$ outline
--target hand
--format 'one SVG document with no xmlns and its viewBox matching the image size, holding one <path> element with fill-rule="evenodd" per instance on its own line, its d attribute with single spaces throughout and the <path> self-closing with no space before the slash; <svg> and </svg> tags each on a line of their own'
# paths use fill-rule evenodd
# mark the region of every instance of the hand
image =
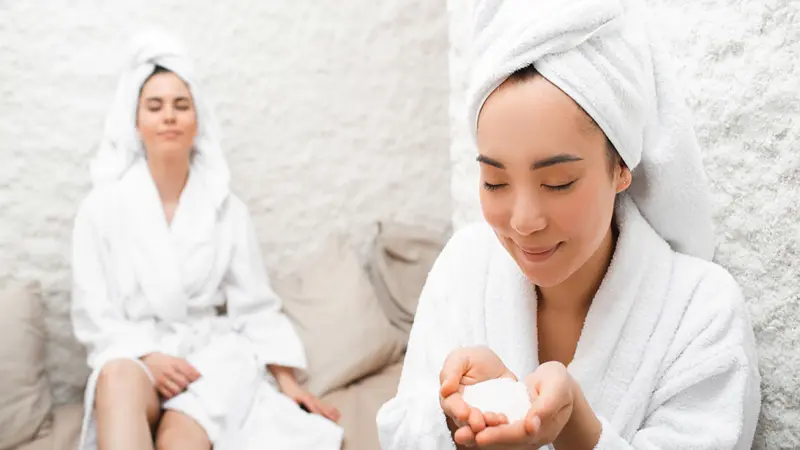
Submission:
<svg viewBox="0 0 800 450">
<path fill-rule="evenodd" d="M 181 393 L 193 382 L 200 378 L 200 373 L 190 364 L 185 359 L 174 357 L 160 353 L 151 353 L 141 358 L 141 360 L 147 367 L 153 376 L 156 389 L 162 397 L 169 399 Z"/>
<path fill-rule="evenodd" d="M 283 393 L 293 400 L 299 405 L 305 407 L 306 410 L 312 413 L 320 415 L 337 423 L 340 417 L 340 412 L 335 408 L 325 404 L 312 394 L 298 386 L 294 386 L 284 390 Z"/>
<path fill-rule="evenodd" d="M 489 421 L 488 427 L 476 434 L 475 441 L 480 447 L 515 446 L 525 445 L 537 447 L 553 443 L 559 436 L 571 417 L 576 395 L 577 383 L 571 376 L 564 365 L 558 362 L 549 362 L 542 365 L 524 380 L 531 397 L 531 407 L 525 419 L 509 424 L 505 420 Z"/>
<path fill-rule="evenodd" d="M 486 428 L 487 420 L 497 422 L 503 419 L 499 414 L 484 414 L 478 409 L 467 405 L 463 398 L 464 386 L 471 385 L 497 378 L 509 378 L 517 381 L 515 376 L 492 350 L 487 347 L 469 347 L 454 350 L 447 358 L 440 373 L 440 403 L 445 415 L 451 419 L 456 428 L 453 438 L 458 445 L 471 446 L 475 444 L 475 436 Z"/>
</svg>

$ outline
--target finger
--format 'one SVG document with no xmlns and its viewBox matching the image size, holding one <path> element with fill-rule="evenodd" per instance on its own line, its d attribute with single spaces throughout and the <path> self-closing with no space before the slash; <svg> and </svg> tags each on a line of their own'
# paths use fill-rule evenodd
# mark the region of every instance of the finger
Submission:
<svg viewBox="0 0 800 450">
<path fill-rule="evenodd" d="M 453 434 L 454 441 L 459 445 L 464 446 L 471 447 L 475 445 L 475 435 L 469 426 L 465 426 L 460 428 Z"/>
<path fill-rule="evenodd" d="M 322 405 L 325 407 L 326 415 L 329 419 L 337 423 L 341 415 L 338 409 L 334 407 L 326 405 Z"/>
<path fill-rule="evenodd" d="M 504 414 L 500 413 L 484 413 L 484 417 L 486 422 L 487 427 L 491 427 L 508 424 L 509 423 L 507 418 Z"/>
<path fill-rule="evenodd" d="M 530 438 L 526 431 L 525 421 L 517 421 L 510 424 L 486 428 L 475 436 L 477 446 L 502 445 L 517 445 L 527 443 Z"/>
<path fill-rule="evenodd" d="M 460 381 L 463 375 L 467 371 L 469 364 L 469 358 L 465 352 L 459 350 L 450 354 L 444 362 L 440 375 L 440 380 L 441 388 L 440 395 L 445 398 L 459 391 L 460 385 Z"/>
<path fill-rule="evenodd" d="M 158 384 L 158 389 L 164 398 L 170 399 L 177 395 L 178 393 L 177 389 L 172 386 L 170 381 L 164 378 Z"/>
<path fill-rule="evenodd" d="M 571 403 L 571 397 L 568 392 L 564 392 L 564 386 L 554 385 L 548 386 L 544 386 L 536 398 L 532 400 L 531 406 L 529 411 L 532 415 L 536 416 L 544 423 L 553 420 L 560 414 L 564 413 L 566 409 L 570 407 Z"/>
<path fill-rule="evenodd" d="M 542 425 L 540 417 L 534 414 L 529 414 L 525 420 L 525 429 L 526 433 L 530 436 L 536 436 L 540 432 Z"/>
<path fill-rule="evenodd" d="M 316 400 L 312 398 L 311 398 L 306 397 L 301 400 L 306 406 L 310 411 L 311 413 L 319 415 L 324 415 L 320 407 L 320 406 Z"/>
<path fill-rule="evenodd" d="M 444 399 L 442 403 L 442 407 L 445 414 L 453 419 L 462 423 L 467 422 L 470 414 L 470 408 L 463 399 L 462 395 L 459 393 L 455 393 Z"/>
<path fill-rule="evenodd" d="M 329 408 L 326 413 L 326 417 L 331 420 L 338 423 L 339 419 L 341 418 L 341 414 L 338 409 L 334 408 Z"/>
<path fill-rule="evenodd" d="M 469 412 L 468 422 L 469 426 L 473 432 L 477 434 L 485 429 L 486 425 L 483 413 L 479 409 L 475 408 L 470 408 L 470 414 Z"/>
<path fill-rule="evenodd" d="M 197 369 L 187 361 L 182 358 L 176 365 L 179 371 L 191 382 L 195 381 L 201 377 L 201 375 Z"/>
<path fill-rule="evenodd" d="M 179 392 L 183 392 L 190 383 L 190 380 L 182 373 L 173 366 L 172 370 L 165 371 L 164 376 L 172 382 L 179 390 Z"/>
<path fill-rule="evenodd" d="M 160 396 L 167 400 L 173 397 L 173 395 L 163 386 L 158 386 L 157 389 L 159 393 Z"/>
<path fill-rule="evenodd" d="M 183 389 L 179 386 L 173 381 L 169 378 L 165 376 L 163 383 L 165 387 L 172 395 L 172 396 L 176 396 L 183 392 Z"/>
</svg>

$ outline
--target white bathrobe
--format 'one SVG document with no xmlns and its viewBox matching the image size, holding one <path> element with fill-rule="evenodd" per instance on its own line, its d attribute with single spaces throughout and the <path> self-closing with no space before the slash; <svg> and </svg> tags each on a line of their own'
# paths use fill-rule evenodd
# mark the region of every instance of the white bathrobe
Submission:
<svg viewBox="0 0 800 450">
<path fill-rule="evenodd" d="M 617 212 L 620 234 L 612 262 L 588 313 L 569 373 L 578 381 L 603 428 L 597 450 L 660 449 L 750 449 L 760 408 L 759 379 L 753 334 L 738 285 L 723 268 L 703 260 L 675 252 L 657 235 L 627 196 L 622 196 Z M 455 447 L 438 401 L 439 373 L 447 354 L 460 346 L 489 346 L 520 379 L 537 369 L 536 291 L 486 224 L 477 224 L 459 231 L 448 244 L 430 273 L 419 303 L 397 396 L 380 409 L 377 420 L 383 450 L 416 450 L 451 449 Z"/>
<path fill-rule="evenodd" d="M 269 448 L 308 450 L 341 448 L 342 431 L 339 426 L 319 416 L 308 414 L 280 393 L 266 367 L 270 363 L 304 370 L 306 362 L 301 342 L 281 308 L 281 302 L 271 289 L 259 253 L 259 246 L 245 205 L 231 193 L 220 205 L 209 200 L 211 188 L 199 176 L 190 175 L 171 224 L 167 223 L 155 185 L 142 157 L 119 180 L 95 188 L 81 206 L 74 227 L 73 263 L 74 285 L 72 317 L 76 337 L 87 346 L 92 373 L 86 388 L 85 411 L 80 450 L 96 448 L 96 428 L 93 408 L 97 376 L 107 362 L 120 359 L 135 360 L 155 351 L 186 359 L 200 371 L 202 378 L 191 384 L 185 392 L 165 402 L 162 407 L 181 411 L 193 418 L 205 429 L 217 449 Z M 219 316 L 216 309 L 225 304 L 228 315 Z"/>
</svg>

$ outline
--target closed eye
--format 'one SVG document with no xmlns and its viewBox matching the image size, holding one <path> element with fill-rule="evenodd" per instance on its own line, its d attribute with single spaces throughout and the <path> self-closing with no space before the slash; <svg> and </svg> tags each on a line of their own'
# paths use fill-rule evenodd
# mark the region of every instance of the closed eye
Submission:
<svg viewBox="0 0 800 450">
<path fill-rule="evenodd" d="M 507 185 L 508 184 L 492 184 L 485 182 L 484 183 L 484 188 L 489 191 L 495 191 Z"/>
<path fill-rule="evenodd" d="M 555 191 L 563 191 L 568 189 L 573 186 L 576 180 L 565 184 L 557 185 L 544 185 L 542 186 L 548 189 L 548 190 Z"/>
</svg>

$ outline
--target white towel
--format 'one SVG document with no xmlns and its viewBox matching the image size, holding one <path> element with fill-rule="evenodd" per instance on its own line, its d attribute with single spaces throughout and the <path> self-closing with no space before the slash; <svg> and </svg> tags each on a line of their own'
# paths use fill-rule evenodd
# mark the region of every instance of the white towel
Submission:
<svg viewBox="0 0 800 450">
<path fill-rule="evenodd" d="M 478 115 L 487 97 L 512 73 L 531 64 L 547 79 L 575 100 L 601 127 L 634 175 L 629 192 L 643 215 L 658 233 L 677 251 L 710 260 L 715 250 L 711 213 L 711 202 L 698 144 L 691 125 L 690 114 L 676 85 L 667 54 L 656 45 L 657 38 L 648 34 L 647 16 L 634 0 L 624 4 L 617 0 L 485 0 L 479 2 L 475 11 L 472 73 L 468 100 L 468 124 L 475 140 Z"/>
<path fill-rule="evenodd" d="M 134 36 L 130 43 L 128 58 L 114 96 L 111 108 L 106 119 L 103 135 L 96 158 L 91 163 L 92 182 L 95 187 L 108 185 L 122 178 L 138 159 L 145 157 L 144 150 L 136 131 L 136 116 L 140 90 L 145 81 L 153 72 L 156 66 L 164 67 L 177 75 L 189 86 L 196 112 L 198 127 L 192 159 L 192 175 L 200 178 L 210 191 L 211 201 L 219 207 L 228 196 L 230 173 L 219 142 L 220 134 L 215 116 L 211 107 L 203 96 L 194 72 L 193 66 L 183 46 L 176 37 L 159 30 L 147 30 Z"/>
</svg>

